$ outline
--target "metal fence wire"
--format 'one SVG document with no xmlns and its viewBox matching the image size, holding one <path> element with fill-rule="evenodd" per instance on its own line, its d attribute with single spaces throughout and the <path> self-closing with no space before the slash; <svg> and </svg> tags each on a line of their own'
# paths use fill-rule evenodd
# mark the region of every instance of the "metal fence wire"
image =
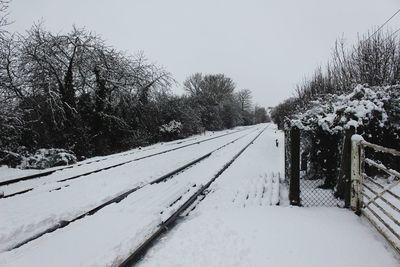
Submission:
<svg viewBox="0 0 400 267">
<path fill-rule="evenodd" d="M 321 206 L 334 207 L 344 207 L 344 201 L 341 200 L 335 197 L 333 189 L 324 187 L 325 182 L 325 178 L 317 179 L 311 179 L 306 172 L 307 167 L 301 166 L 302 171 L 300 171 L 300 166 L 301 158 L 300 154 L 301 150 L 300 148 L 301 144 L 301 135 L 299 129 L 292 128 L 285 131 L 285 180 L 289 187 L 289 200 L 292 205 L 299 205 L 305 207 L 317 207 Z M 297 145 L 298 149 L 294 149 Z M 295 174 L 299 172 L 299 175 Z"/>
<path fill-rule="evenodd" d="M 324 179 L 318 179 L 310 180 L 303 177 L 300 180 L 300 193 L 301 205 L 305 207 L 317 207 L 321 206 L 336 207 L 343 207 L 343 201 L 338 199 L 334 195 L 334 191 L 331 189 L 324 189 L 323 187 L 324 183 Z"/>
</svg>

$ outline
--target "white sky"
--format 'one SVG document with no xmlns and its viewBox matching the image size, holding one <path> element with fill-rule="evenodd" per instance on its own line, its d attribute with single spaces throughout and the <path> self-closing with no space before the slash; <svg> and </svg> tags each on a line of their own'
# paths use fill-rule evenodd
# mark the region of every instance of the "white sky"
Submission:
<svg viewBox="0 0 400 267">
<path fill-rule="evenodd" d="M 247 88 L 252 90 L 255 101 L 264 106 L 272 106 L 292 95 L 294 86 L 306 76 L 311 74 L 317 65 L 325 63 L 329 57 L 335 40 L 343 35 L 350 45 L 356 41 L 358 33 L 364 33 L 381 24 L 400 8 L 400 0 L 240 0 L 157 0 L 13 0 L 10 7 L 10 18 L 15 21 L 10 27 L 11 31 L 22 32 L 30 27 L 33 23 L 43 19 L 46 27 L 51 30 L 59 32 L 69 31 L 73 24 L 95 32 L 107 40 L 108 44 L 132 54 L 142 50 L 150 60 L 164 66 L 180 84 L 191 74 L 196 72 L 211 73 L 224 73 L 236 82 L 238 89 Z M 387 25 L 396 31 L 400 27 L 400 14 Z M 177 85 L 173 90 L 178 93 L 182 92 L 181 85 Z"/>
</svg>

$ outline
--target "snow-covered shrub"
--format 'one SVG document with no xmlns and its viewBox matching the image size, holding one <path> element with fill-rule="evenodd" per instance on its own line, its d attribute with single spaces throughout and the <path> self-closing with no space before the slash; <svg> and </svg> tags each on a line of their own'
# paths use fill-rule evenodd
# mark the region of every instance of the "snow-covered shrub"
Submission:
<svg viewBox="0 0 400 267">
<path fill-rule="evenodd" d="M 183 127 L 182 123 L 178 121 L 173 120 L 168 123 L 161 126 L 160 126 L 159 130 L 164 140 L 171 140 L 179 138 Z"/>
<path fill-rule="evenodd" d="M 340 160 L 343 137 L 346 129 L 350 129 L 349 136 L 354 130 L 368 141 L 387 147 L 400 149 L 400 86 L 394 84 L 399 84 L 400 76 L 398 69 L 400 54 L 400 45 L 392 33 L 385 34 L 381 32 L 372 37 L 368 34 L 363 37 L 349 50 L 341 39 L 336 42 L 331 59 L 326 66 L 317 68 L 311 76 L 296 86 L 295 96 L 286 100 L 273 109 L 271 116 L 274 121 L 281 128 L 288 129 L 295 125 L 307 133 L 301 141 L 306 144 L 302 146 L 302 155 L 308 156 L 311 167 L 307 177 L 337 177 L 337 171 Z M 379 153 L 370 154 L 366 156 L 372 156 L 390 166 L 399 168 L 398 164 L 392 159 Z M 329 187 L 334 183 L 328 181 Z"/>
<path fill-rule="evenodd" d="M 3 165 L 14 168 L 21 164 L 23 160 L 23 158 L 20 154 L 9 151 L 0 151 L 0 166 Z"/>
<path fill-rule="evenodd" d="M 165 133 L 179 133 L 181 131 L 182 127 L 182 123 L 178 121 L 173 120 L 168 123 L 161 126 L 160 128 L 160 132 Z"/>
<path fill-rule="evenodd" d="M 335 181 L 338 174 L 344 130 L 354 127 L 356 132 L 361 135 L 368 141 L 385 146 L 400 149 L 400 86 L 372 87 L 358 85 L 349 94 L 335 95 L 330 94 L 319 98 L 309 103 L 304 109 L 292 115 L 289 121 L 290 126 L 296 126 L 306 132 L 303 136 L 302 142 L 306 144 L 303 148 L 309 158 L 310 163 L 308 177 L 311 178 L 326 177 L 324 186 L 331 188 L 335 185 Z M 390 166 L 395 167 L 394 159 L 386 159 L 383 155 L 372 155 L 378 160 L 383 161 Z"/>
<path fill-rule="evenodd" d="M 296 125 L 300 128 L 305 129 L 310 129 L 320 127 L 325 131 L 332 133 L 339 133 L 352 126 L 357 128 L 370 125 L 371 121 L 377 121 L 379 127 L 384 127 L 388 120 L 388 115 L 386 109 L 390 106 L 391 92 L 394 90 L 398 90 L 397 87 L 375 88 L 373 89 L 359 85 L 349 94 L 341 95 L 327 95 L 322 98 L 311 102 L 312 107 L 304 112 L 297 114 L 293 116 L 292 124 Z"/>
<path fill-rule="evenodd" d="M 347 129 L 353 126 L 356 130 L 358 134 L 362 135 L 368 141 L 389 147 L 399 148 L 400 119 L 400 86 L 374 87 L 369 87 L 358 85 L 351 93 L 342 95 L 328 95 L 323 98 L 313 101 L 312 107 L 305 111 L 294 115 L 291 123 L 305 130 L 316 130 L 320 128 L 323 131 L 333 134 L 341 134 Z"/>
<path fill-rule="evenodd" d="M 73 152 L 68 150 L 62 149 L 57 149 L 53 148 L 51 149 L 40 149 L 36 151 L 34 155 L 28 157 L 23 160 L 19 167 L 23 168 L 42 169 L 58 166 L 68 165 L 76 163 L 77 159 Z"/>
</svg>

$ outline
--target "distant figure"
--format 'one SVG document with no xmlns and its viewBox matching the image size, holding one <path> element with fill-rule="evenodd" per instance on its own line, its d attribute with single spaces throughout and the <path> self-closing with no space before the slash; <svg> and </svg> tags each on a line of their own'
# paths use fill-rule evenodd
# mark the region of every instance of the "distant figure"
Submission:
<svg viewBox="0 0 400 267">
<path fill-rule="evenodd" d="M 276 139 L 276 147 L 280 146 L 279 145 L 278 139 Z"/>
</svg>

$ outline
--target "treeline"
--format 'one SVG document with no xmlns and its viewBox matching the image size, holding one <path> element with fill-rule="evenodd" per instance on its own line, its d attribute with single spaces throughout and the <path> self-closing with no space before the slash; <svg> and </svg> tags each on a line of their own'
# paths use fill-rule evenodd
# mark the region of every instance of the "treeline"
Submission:
<svg viewBox="0 0 400 267">
<path fill-rule="evenodd" d="M 134 56 L 127 55 L 107 45 L 101 37 L 84 29 L 74 28 L 68 34 L 53 34 L 40 25 L 35 25 L 24 34 L 9 34 L 3 31 L 0 42 L 0 150 L 26 153 L 30 153 L 40 148 L 62 148 L 71 150 L 79 156 L 102 155 L 165 140 L 180 138 L 208 130 L 217 130 L 268 121 L 268 117 L 265 108 L 253 107 L 250 90 L 235 91 L 235 85 L 232 79 L 222 74 L 203 75 L 199 73 L 191 76 L 183 83 L 186 94 L 179 96 L 171 93 L 170 88 L 175 82 L 169 72 L 146 59 L 144 55 L 140 53 Z"/>
<path fill-rule="evenodd" d="M 207 130 L 220 130 L 226 128 L 231 128 L 240 125 L 249 125 L 270 121 L 265 108 L 256 106 L 253 109 L 251 90 L 245 89 L 235 92 L 235 85 L 232 79 L 222 74 L 212 74 L 204 75 L 200 73 L 196 73 L 187 78 L 183 85 L 187 95 L 183 98 L 187 98 L 189 106 L 194 114 L 190 119 L 199 118 L 199 124 Z"/>
<path fill-rule="evenodd" d="M 24 35 L 14 35 L 3 38 L 0 49 L 0 87 L 2 107 L 0 111 L 1 137 L 1 148 L 13 150 L 24 145 L 29 150 L 45 147 L 67 148 L 81 155 L 88 155 L 108 153 L 116 149 L 125 147 L 131 142 L 143 143 L 147 131 L 155 131 L 151 127 L 153 108 L 151 104 L 153 91 L 161 91 L 166 89 L 173 80 L 169 73 L 151 63 L 141 54 L 134 57 L 129 57 L 107 46 L 101 38 L 87 31 L 75 28 L 69 33 L 64 35 L 51 33 L 39 25 L 33 27 Z"/>
<path fill-rule="evenodd" d="M 275 108 L 271 115 L 272 118 L 282 129 L 285 118 L 290 118 L 292 115 L 305 110 L 311 106 L 313 100 L 332 94 L 338 95 L 351 92 L 357 84 L 362 84 L 370 86 L 368 87 L 393 85 L 398 84 L 400 80 L 400 43 L 397 35 L 391 32 L 383 33 L 380 31 L 371 36 L 368 35 L 361 37 L 355 45 L 350 48 L 346 48 L 344 40 L 336 41 L 331 58 L 324 68 L 318 67 L 312 76 L 296 86 L 295 91 L 295 96 L 286 100 Z"/>
</svg>

